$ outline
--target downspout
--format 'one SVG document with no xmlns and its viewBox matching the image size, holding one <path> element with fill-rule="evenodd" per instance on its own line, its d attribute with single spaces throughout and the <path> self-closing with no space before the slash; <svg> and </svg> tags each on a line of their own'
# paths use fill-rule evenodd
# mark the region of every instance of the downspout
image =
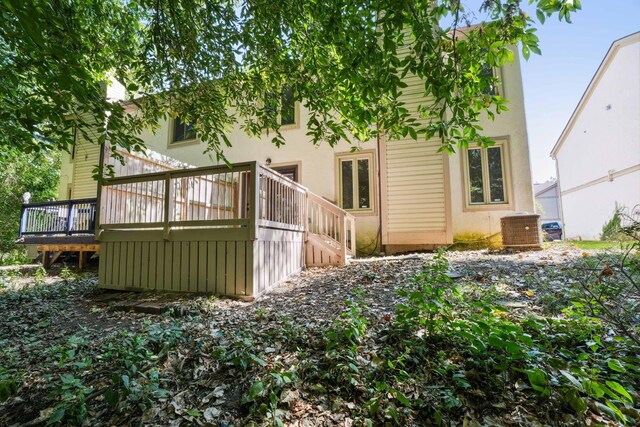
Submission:
<svg viewBox="0 0 640 427">
<path fill-rule="evenodd" d="M 104 174 L 103 170 L 104 166 L 105 156 L 106 141 L 100 144 L 99 169 L 100 178 L 97 180 L 96 203 L 96 209 L 94 219 L 94 230 L 95 240 L 99 242 L 100 234 L 100 230 L 99 226 L 100 222 L 101 200 L 102 184 L 102 179 L 104 179 Z"/>
</svg>

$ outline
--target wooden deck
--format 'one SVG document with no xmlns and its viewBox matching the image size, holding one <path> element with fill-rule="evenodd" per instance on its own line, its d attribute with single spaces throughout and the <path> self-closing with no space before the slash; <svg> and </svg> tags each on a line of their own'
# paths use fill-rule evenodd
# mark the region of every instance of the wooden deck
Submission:
<svg viewBox="0 0 640 427">
<path fill-rule="evenodd" d="M 101 254 L 98 285 L 104 288 L 130 290 L 155 290 L 211 293 L 247 297 L 258 296 L 307 265 L 345 264 L 348 255 L 355 255 L 355 226 L 353 217 L 295 182 L 256 162 L 234 164 L 232 168 L 217 166 L 142 174 L 109 179 L 101 186 L 97 233 Z"/>
<path fill-rule="evenodd" d="M 88 254 L 98 252 L 99 246 L 95 239 L 96 198 L 88 199 L 70 200 L 24 204 L 22 210 L 18 243 L 36 246 L 37 251 L 42 253 L 42 262 L 44 267 L 49 268 L 64 252 L 78 252 L 79 267 L 83 268 L 86 262 Z"/>
<path fill-rule="evenodd" d="M 24 243 L 32 244 L 43 243 L 51 243 L 55 240 L 68 242 L 72 240 L 77 243 L 89 241 L 95 232 L 96 198 L 68 200 L 23 204 L 21 212 L 21 220 L 19 234 Z"/>
</svg>

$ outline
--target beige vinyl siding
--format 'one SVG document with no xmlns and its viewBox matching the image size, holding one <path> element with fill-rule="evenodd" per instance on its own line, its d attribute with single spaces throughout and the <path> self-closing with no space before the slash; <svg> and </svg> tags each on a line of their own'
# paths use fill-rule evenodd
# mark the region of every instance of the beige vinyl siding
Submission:
<svg viewBox="0 0 640 427">
<path fill-rule="evenodd" d="M 418 142 L 410 140 L 402 140 L 387 142 L 387 156 L 386 163 L 387 173 L 388 229 L 389 233 L 402 232 L 419 232 L 446 231 L 446 225 L 444 168 L 442 154 L 437 152 L 440 141 Z"/>
<path fill-rule="evenodd" d="M 443 155 L 437 151 L 440 146 L 440 140 L 421 141 L 417 142 L 408 137 L 400 140 L 387 140 L 385 153 L 387 208 L 387 232 L 390 236 L 396 233 L 441 233 L 447 231 L 447 220 L 445 174 Z M 411 115 L 421 121 L 417 110 L 419 105 L 430 101 L 424 98 L 424 81 L 417 76 L 409 75 L 402 80 L 409 86 L 404 89 L 400 99 Z M 415 241 L 405 242 L 390 237 L 389 243 L 394 244 L 415 243 Z M 401 54 L 408 52 L 408 47 L 398 53 Z M 425 245 L 434 242 L 424 241 Z"/>
<path fill-rule="evenodd" d="M 97 194 L 97 183 L 93 178 L 93 170 L 99 164 L 100 158 L 100 145 L 87 141 L 84 137 L 79 134 L 77 138 L 77 146 L 75 159 L 73 161 L 73 169 L 74 167 L 71 199 L 94 198 Z"/>
</svg>

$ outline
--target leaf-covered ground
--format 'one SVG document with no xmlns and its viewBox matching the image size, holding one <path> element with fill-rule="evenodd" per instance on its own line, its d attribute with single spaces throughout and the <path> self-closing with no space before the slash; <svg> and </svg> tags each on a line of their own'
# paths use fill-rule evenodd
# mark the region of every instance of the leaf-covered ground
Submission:
<svg viewBox="0 0 640 427">
<path fill-rule="evenodd" d="M 339 425 L 552 425 L 615 424 L 624 420 L 638 422 L 638 393 L 628 375 L 639 355 L 607 354 L 610 397 L 590 398 L 599 394 L 594 380 L 582 380 L 571 367 L 546 368 L 555 358 L 578 359 L 584 369 L 598 369 L 589 352 L 603 352 L 606 344 L 591 342 L 590 332 L 567 333 L 553 320 L 564 318 L 563 310 L 570 305 L 570 291 L 576 279 L 575 262 L 590 254 L 569 246 L 554 245 L 543 251 L 505 254 L 480 251 L 446 253 L 455 280 L 448 284 L 459 290 L 460 307 L 441 294 L 422 301 L 417 319 L 433 316 L 427 326 L 414 328 L 410 297 L 397 291 L 413 292 L 416 277 L 432 264 L 433 253 L 359 260 L 343 268 L 308 269 L 253 303 L 207 297 L 106 292 L 96 289 L 96 276 L 71 274 L 66 270 L 54 277 L 0 272 L 0 425 L 82 424 L 87 425 L 290 425 L 294 426 Z M 500 308 L 491 311 L 490 334 L 487 351 L 477 351 L 485 338 L 460 331 L 459 322 L 488 306 L 478 302 Z M 124 300 L 150 300 L 166 302 L 174 308 L 169 314 L 157 315 L 118 311 L 117 306 Z M 502 334 L 509 332 L 519 347 L 512 349 Z M 540 348 L 540 356 L 531 355 L 530 336 Z M 458 333 L 465 337 L 430 329 L 429 324 Z M 536 334 L 549 337 L 550 344 L 539 344 Z M 561 387 L 563 382 L 576 380 L 575 389 Z M 560 342 L 569 354 L 554 354 Z M 615 336 L 604 328 L 602 337 Z M 604 398 L 616 408 L 609 410 Z M 531 326 L 532 319 L 544 326 Z"/>
</svg>

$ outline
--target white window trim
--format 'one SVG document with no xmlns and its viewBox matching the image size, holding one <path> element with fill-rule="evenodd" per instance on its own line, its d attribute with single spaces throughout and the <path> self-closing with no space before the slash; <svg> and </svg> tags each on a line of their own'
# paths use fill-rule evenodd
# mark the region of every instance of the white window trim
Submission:
<svg viewBox="0 0 640 427">
<path fill-rule="evenodd" d="M 348 212 L 356 214 L 371 214 L 376 212 L 377 199 L 376 194 L 376 177 L 375 150 L 365 150 L 352 153 L 344 153 L 336 154 L 335 171 L 336 169 L 336 183 L 337 205 Z M 342 173 L 341 162 L 347 160 L 354 161 L 353 176 L 352 184 L 353 188 L 354 206 L 358 205 L 359 194 L 358 189 L 357 161 L 361 159 L 367 159 L 369 162 L 369 184 L 370 208 L 359 208 L 347 209 L 342 206 L 343 195 L 342 192 Z"/>
<path fill-rule="evenodd" d="M 466 149 L 462 150 L 461 156 L 463 191 L 462 190 L 464 211 L 501 210 L 513 210 L 512 178 L 511 174 L 509 144 L 507 140 L 496 140 L 492 146 L 488 147 L 483 147 L 473 146 Z M 492 202 L 490 199 L 488 160 L 487 149 L 493 147 L 500 147 L 501 151 L 502 169 L 502 176 L 504 184 L 504 195 L 505 201 L 501 202 Z M 471 203 L 471 189 L 470 185 L 468 153 L 470 149 L 482 149 L 482 164 L 484 203 Z"/>
</svg>

